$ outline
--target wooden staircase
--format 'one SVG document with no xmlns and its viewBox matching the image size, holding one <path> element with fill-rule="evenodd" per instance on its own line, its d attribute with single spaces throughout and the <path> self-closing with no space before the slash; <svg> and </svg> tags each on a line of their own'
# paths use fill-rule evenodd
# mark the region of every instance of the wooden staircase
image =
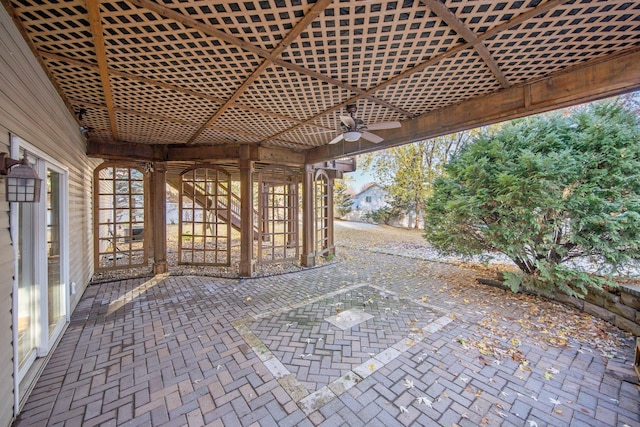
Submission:
<svg viewBox="0 0 640 427">
<path fill-rule="evenodd" d="M 230 191 L 231 197 L 231 206 L 227 210 L 226 200 L 218 199 L 218 205 L 216 210 L 218 218 L 225 222 L 230 222 L 231 227 L 237 231 L 241 232 L 241 201 L 239 196 Z M 212 199 L 200 193 L 196 192 L 192 185 L 184 185 L 184 195 L 190 198 L 199 205 L 208 210 L 211 209 Z M 171 176 L 167 175 L 166 182 L 174 189 L 181 191 L 180 184 L 180 180 L 179 176 Z M 255 219 L 257 218 L 257 212 L 254 208 L 253 240 L 259 240 L 259 229 Z"/>
</svg>

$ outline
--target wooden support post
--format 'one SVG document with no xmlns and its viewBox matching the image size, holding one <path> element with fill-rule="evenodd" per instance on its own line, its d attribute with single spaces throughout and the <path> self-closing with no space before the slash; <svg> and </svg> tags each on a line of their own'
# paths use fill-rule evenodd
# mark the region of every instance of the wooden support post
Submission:
<svg viewBox="0 0 640 427">
<path fill-rule="evenodd" d="M 162 274 L 168 272 L 168 266 L 166 258 L 167 245 L 166 230 L 166 162 L 154 162 L 151 178 L 151 207 L 152 211 L 151 218 L 152 223 L 153 247 L 154 260 L 153 269 L 154 274 Z"/>
<path fill-rule="evenodd" d="M 314 172 L 311 165 L 307 165 L 305 171 L 304 175 L 302 195 L 303 199 L 303 227 L 302 234 L 303 252 L 301 258 L 301 263 L 303 266 L 310 267 L 315 266 L 315 254 L 314 229 L 315 225 L 313 205 L 314 207 Z"/>
<path fill-rule="evenodd" d="M 254 233 L 253 220 L 253 163 L 250 159 L 250 148 L 247 144 L 240 146 L 240 169 L 241 227 L 241 255 L 239 269 L 239 275 L 242 277 L 252 277 L 254 266 L 253 259 L 253 237 Z"/>
</svg>

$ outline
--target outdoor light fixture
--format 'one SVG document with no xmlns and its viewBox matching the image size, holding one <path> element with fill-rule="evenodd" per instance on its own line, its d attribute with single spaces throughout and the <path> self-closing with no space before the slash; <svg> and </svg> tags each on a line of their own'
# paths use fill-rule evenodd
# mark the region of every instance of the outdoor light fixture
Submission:
<svg viewBox="0 0 640 427">
<path fill-rule="evenodd" d="M 29 166 L 26 151 L 21 161 L 9 158 L 7 153 L 0 153 L 0 175 L 5 175 L 6 193 L 6 201 L 11 202 L 39 202 L 42 179 L 40 179 L 34 169 Z"/>
<path fill-rule="evenodd" d="M 359 140 L 362 135 L 362 133 L 358 131 L 348 131 L 343 134 L 343 136 L 346 141 L 353 142 Z"/>
</svg>

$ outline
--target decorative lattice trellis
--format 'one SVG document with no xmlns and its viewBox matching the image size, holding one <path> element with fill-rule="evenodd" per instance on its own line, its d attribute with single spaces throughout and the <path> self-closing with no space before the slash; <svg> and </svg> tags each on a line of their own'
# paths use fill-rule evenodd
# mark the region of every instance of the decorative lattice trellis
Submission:
<svg viewBox="0 0 640 427">
<path fill-rule="evenodd" d="M 322 256 L 328 254 L 331 249 L 332 217 L 331 206 L 331 182 L 327 174 L 324 170 L 317 170 L 315 176 L 313 190 L 314 191 L 313 198 L 314 203 L 313 207 L 314 221 L 315 226 L 314 230 L 315 256 Z"/>
<path fill-rule="evenodd" d="M 146 221 L 145 202 L 145 190 L 147 186 L 147 181 L 143 172 L 133 165 L 106 163 L 96 169 L 94 175 L 95 188 L 94 197 L 95 222 L 94 227 L 94 248 L 96 271 L 144 266 L 148 263 L 148 252 L 145 243 L 145 225 Z"/>
<path fill-rule="evenodd" d="M 213 165 L 197 165 L 185 171 L 180 176 L 179 221 L 178 256 L 180 264 L 218 266 L 229 266 L 231 262 L 231 222 L 235 220 L 239 221 L 239 206 L 232 210 L 231 185 L 231 176 L 223 169 Z"/>
<path fill-rule="evenodd" d="M 285 261 L 298 260 L 300 251 L 300 243 L 299 232 L 300 228 L 299 205 L 299 194 L 300 178 L 287 169 L 269 168 L 258 173 L 258 213 L 259 235 L 257 249 L 257 263 L 260 264 Z"/>
</svg>

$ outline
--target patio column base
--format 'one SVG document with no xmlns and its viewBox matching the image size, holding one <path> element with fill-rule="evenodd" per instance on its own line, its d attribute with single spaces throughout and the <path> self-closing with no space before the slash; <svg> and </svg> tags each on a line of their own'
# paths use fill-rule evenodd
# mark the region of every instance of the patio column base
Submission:
<svg viewBox="0 0 640 427">
<path fill-rule="evenodd" d="M 153 264 L 153 271 L 154 275 L 163 274 L 167 273 L 168 271 L 168 265 L 167 261 L 161 261 Z"/>
<path fill-rule="evenodd" d="M 301 257 L 301 265 L 305 267 L 312 267 L 316 265 L 315 260 L 315 254 L 311 253 L 307 254 L 303 254 Z"/>
</svg>

